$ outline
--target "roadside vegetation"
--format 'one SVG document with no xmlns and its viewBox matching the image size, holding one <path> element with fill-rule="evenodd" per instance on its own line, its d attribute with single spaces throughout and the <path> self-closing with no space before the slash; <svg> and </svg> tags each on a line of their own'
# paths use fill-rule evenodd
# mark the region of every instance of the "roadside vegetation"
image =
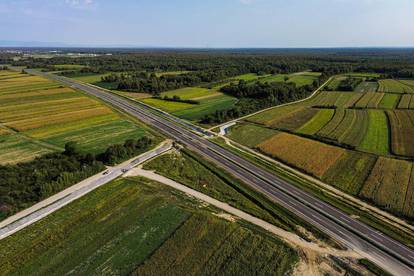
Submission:
<svg viewBox="0 0 414 276">
<path fill-rule="evenodd" d="M 70 142 L 65 145 L 65 150 L 60 153 L 52 153 L 38 157 L 32 161 L 10 165 L 0 165 L 0 220 L 21 210 L 27 208 L 40 201 L 61 191 L 70 186 L 104 170 L 106 165 L 113 165 L 121 162 L 147 151 L 155 142 L 145 136 L 137 140 L 130 139 L 121 144 L 115 144 L 110 146 L 103 152 L 96 155 L 89 153 L 86 154 L 81 151 L 75 142 Z"/>
<path fill-rule="evenodd" d="M 213 215 L 217 211 L 208 207 L 202 207 L 199 202 L 160 184 L 140 178 L 127 178 L 114 181 L 96 190 L 36 223 L 5 239 L 0 242 L 0 274 L 47 274 L 58 275 L 70 273 L 81 274 L 99 274 L 108 273 L 120 275 L 151 275 L 162 272 L 174 274 L 206 274 L 210 273 L 226 275 L 236 271 L 246 271 L 247 262 L 249 273 L 285 275 L 291 271 L 298 260 L 298 253 L 280 240 L 268 234 L 241 223 L 228 221 Z"/>
</svg>

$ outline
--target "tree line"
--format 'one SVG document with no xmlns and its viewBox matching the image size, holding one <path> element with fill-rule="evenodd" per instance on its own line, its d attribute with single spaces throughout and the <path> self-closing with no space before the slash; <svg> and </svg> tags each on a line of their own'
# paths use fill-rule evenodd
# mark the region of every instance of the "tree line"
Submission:
<svg viewBox="0 0 414 276">
<path fill-rule="evenodd" d="M 14 165 L 0 165 L 0 220 L 34 204 L 72 185 L 105 169 L 105 165 L 113 165 L 146 151 L 153 144 L 153 140 L 145 136 L 136 140 L 131 139 L 127 140 L 122 144 L 111 145 L 103 152 L 97 155 L 81 152 L 78 146 L 75 142 L 67 142 L 64 152 L 46 154 L 31 161 Z"/>
<path fill-rule="evenodd" d="M 222 123 L 272 106 L 294 101 L 302 99 L 308 96 L 324 82 L 328 79 L 329 75 L 324 73 L 310 85 L 306 85 L 298 88 L 295 83 L 281 82 L 264 82 L 256 81 L 252 83 L 242 80 L 237 83 L 230 84 L 221 88 L 221 92 L 230 95 L 239 99 L 233 108 L 217 111 L 202 118 L 200 122 L 204 124 L 211 124 Z"/>
</svg>

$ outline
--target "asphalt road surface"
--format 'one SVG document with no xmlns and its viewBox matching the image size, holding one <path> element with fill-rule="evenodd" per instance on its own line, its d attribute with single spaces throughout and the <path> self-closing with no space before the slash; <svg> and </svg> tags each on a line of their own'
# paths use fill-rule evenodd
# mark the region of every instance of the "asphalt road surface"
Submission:
<svg viewBox="0 0 414 276">
<path fill-rule="evenodd" d="M 83 196 L 101 186 L 117 178 L 134 167 L 135 166 L 148 160 L 171 149 L 171 143 L 164 143 L 158 147 L 137 157 L 127 161 L 115 167 L 109 168 L 105 173 L 101 173 L 85 180 L 68 188 L 63 191 L 40 202 L 31 207 L 24 210 L 0 222 L 0 240 L 5 238 L 56 211 L 77 199 Z"/>
<path fill-rule="evenodd" d="M 196 134 L 155 114 L 143 106 L 138 106 L 134 103 L 121 97 L 92 86 L 82 84 L 70 79 L 31 70 L 26 70 L 30 73 L 47 77 L 78 89 L 95 96 L 108 103 L 124 111 L 157 129 L 166 135 L 183 144 L 221 167 L 268 197 L 274 202 L 282 206 L 346 246 L 355 250 L 363 256 L 394 275 L 414 275 L 414 251 L 380 232 L 352 218 L 338 209 L 288 183 L 263 169 Z"/>
</svg>

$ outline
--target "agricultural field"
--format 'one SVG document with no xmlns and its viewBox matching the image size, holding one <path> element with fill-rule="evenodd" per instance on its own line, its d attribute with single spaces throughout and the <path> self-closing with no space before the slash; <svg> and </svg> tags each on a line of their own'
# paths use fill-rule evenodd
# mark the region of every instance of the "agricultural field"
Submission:
<svg viewBox="0 0 414 276">
<path fill-rule="evenodd" d="M 320 109 L 313 118 L 306 123 L 298 129 L 297 128 L 296 132 L 302 134 L 312 135 L 316 133 L 328 123 L 333 118 L 335 111 L 336 110 L 330 109 Z"/>
<path fill-rule="evenodd" d="M 365 93 L 370 92 L 376 92 L 378 89 L 378 84 L 377 82 L 367 81 L 363 81 L 362 83 L 358 85 L 355 89 L 355 92 Z"/>
<path fill-rule="evenodd" d="M 385 94 L 383 93 L 370 92 L 366 92 L 363 96 L 359 101 L 354 104 L 355 108 L 377 108 Z"/>
<path fill-rule="evenodd" d="M 408 86 L 407 81 L 403 81 L 391 79 L 387 79 L 383 80 L 379 80 L 379 86 L 378 90 L 379 92 L 392 93 L 402 93 L 400 94 L 407 93 L 414 93 L 414 86 L 409 85 Z"/>
<path fill-rule="evenodd" d="M 283 117 L 279 120 L 274 122 L 272 122 L 270 126 L 277 129 L 284 130 L 293 131 L 299 128 L 305 124 L 315 116 L 318 112 L 318 110 L 313 108 L 303 108 L 287 116 Z"/>
<path fill-rule="evenodd" d="M 413 165 L 411 162 L 383 157 L 379 157 L 371 173 L 363 187 L 360 193 L 360 196 L 371 201 L 372 201 L 386 209 L 404 216 L 412 216 L 414 213 L 414 180 L 412 175 Z"/>
<path fill-rule="evenodd" d="M 347 151 L 345 155 L 332 166 L 331 166 L 327 172 L 323 175 L 322 180 L 327 183 L 341 190 L 353 195 L 358 195 L 362 188 L 366 179 L 374 166 L 377 158 L 373 155 L 365 154 L 351 151 Z"/>
<path fill-rule="evenodd" d="M 403 95 L 402 95 L 399 103 L 398 104 L 398 109 L 414 109 L 414 95 L 405 94 Z"/>
<path fill-rule="evenodd" d="M 146 132 L 140 127 L 124 119 L 118 114 L 98 101 L 72 89 L 64 87 L 59 84 L 40 77 L 35 77 L 21 73 L 22 77 L 11 80 L 0 80 L 0 119 L 3 129 L 9 129 L 7 140 L 11 141 L 1 154 L 5 155 L 0 162 L 4 164 L 6 161 L 5 157 L 20 154 L 23 160 L 30 160 L 30 156 L 34 157 L 45 152 L 50 152 L 51 148 L 55 150 L 62 149 L 65 143 L 71 141 L 79 142 L 80 146 L 86 151 L 98 152 L 103 150 L 112 143 L 121 142 L 127 138 L 139 138 Z M 16 135 L 20 137 L 11 138 Z"/>
<path fill-rule="evenodd" d="M 384 111 L 378 110 L 369 110 L 368 112 L 369 122 L 367 132 L 362 142 L 359 146 L 360 149 L 370 152 L 387 155 L 389 152 L 389 142 L 388 125 L 387 118 Z"/>
<path fill-rule="evenodd" d="M 341 148 L 328 145 L 315 141 L 286 133 L 280 133 L 256 146 L 261 151 L 283 162 L 317 177 L 321 178 L 331 166 L 335 164 L 346 152 L 346 150 Z"/>
<path fill-rule="evenodd" d="M 328 92 L 324 91 L 320 93 L 310 101 L 314 107 L 325 107 L 348 108 L 353 107 L 357 101 L 359 101 L 362 96 L 363 98 L 363 93 L 349 92 Z"/>
<path fill-rule="evenodd" d="M 414 143 L 412 142 L 414 135 L 414 111 L 405 111 L 395 110 L 393 111 L 388 111 L 387 115 L 389 119 L 391 127 L 391 150 L 393 154 L 404 156 L 414 157 Z"/>
<path fill-rule="evenodd" d="M 399 103 L 400 95 L 396 94 L 385 93 L 381 101 L 378 106 L 378 108 L 383 109 L 392 109 L 396 108 L 398 101 Z"/>
<path fill-rule="evenodd" d="M 268 234 L 237 222 L 231 222 L 210 214 L 217 211 L 208 207 L 201 207 L 199 202 L 160 184 L 140 178 L 124 178 L 112 182 L 98 189 L 47 217 L 0 242 L 0 274 L 40 275 L 49 274 L 82 274 L 151 275 L 154 269 L 174 274 L 202 274 L 215 273 L 222 274 L 228 271 L 246 270 L 243 261 L 249 258 L 249 271 L 253 274 L 259 273 L 284 274 L 289 272 L 298 259 L 297 253 L 278 239 Z"/>
<path fill-rule="evenodd" d="M 335 114 L 331 121 L 326 124 L 320 131 L 316 134 L 321 137 L 325 137 L 331 139 L 340 143 L 356 147 L 361 143 L 366 134 L 368 127 L 369 122 L 368 119 L 368 114 L 365 110 L 345 109 L 336 109 Z"/>
<path fill-rule="evenodd" d="M 172 98 L 173 96 L 177 96 L 184 100 L 195 100 L 195 101 L 208 98 L 214 97 L 219 95 L 223 95 L 215 90 L 197 87 L 187 87 L 189 88 L 184 88 L 170 91 L 161 93 L 161 97 L 165 97 L 166 96 Z"/>
<path fill-rule="evenodd" d="M 187 120 L 194 121 L 198 121 L 203 117 L 210 114 L 214 113 L 214 112 L 231 108 L 238 100 L 234 98 L 226 95 L 221 95 L 216 97 L 212 97 L 207 99 L 200 100 L 200 104 L 193 107 L 193 108 L 185 110 L 181 110 L 174 113 L 177 116 Z"/>
<path fill-rule="evenodd" d="M 246 118 L 247 121 L 250 122 L 263 125 L 270 126 L 275 124 L 282 119 L 286 117 L 291 116 L 296 112 L 298 112 L 304 108 L 302 105 L 296 104 L 291 104 L 293 105 L 282 106 L 284 107 L 273 108 L 268 110 Z"/>
<path fill-rule="evenodd" d="M 250 147 L 254 147 L 258 144 L 278 133 L 276 130 L 269 128 L 261 126 L 250 124 L 238 124 L 230 128 L 228 135 L 229 138 L 243 145 Z"/>
</svg>

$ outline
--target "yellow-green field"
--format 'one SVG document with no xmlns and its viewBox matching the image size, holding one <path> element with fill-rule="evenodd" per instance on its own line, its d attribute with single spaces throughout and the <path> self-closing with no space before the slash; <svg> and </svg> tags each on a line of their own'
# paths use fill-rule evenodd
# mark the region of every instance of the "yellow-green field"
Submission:
<svg viewBox="0 0 414 276">
<path fill-rule="evenodd" d="M 98 101 L 74 90 L 40 77 L 19 73 L 17 78 L 0 80 L 0 120 L 1 124 L 0 138 L 3 142 L 1 146 L 0 164 L 11 163 L 29 160 L 34 157 L 50 151 L 62 148 L 66 142 L 73 141 L 79 142 L 82 149 L 89 152 L 98 152 L 103 150 L 110 144 L 121 142 L 129 138 L 140 138 L 145 131 L 123 118 L 118 114 Z M 15 72 L 7 71 L 3 75 L 15 75 Z"/>
</svg>

